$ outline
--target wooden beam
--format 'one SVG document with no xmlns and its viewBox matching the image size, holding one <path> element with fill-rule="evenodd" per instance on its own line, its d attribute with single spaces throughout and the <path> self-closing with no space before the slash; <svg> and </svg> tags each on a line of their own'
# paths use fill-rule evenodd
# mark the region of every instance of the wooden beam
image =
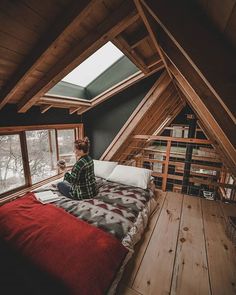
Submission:
<svg viewBox="0 0 236 295">
<path fill-rule="evenodd" d="M 51 129 L 70 129 L 79 128 L 83 128 L 83 124 L 81 123 L 77 124 L 57 124 L 37 125 L 19 126 L 14 126 L 0 127 L 0 134 L 4 134 L 8 133 L 25 131 L 32 130 Z"/>
<path fill-rule="evenodd" d="M 146 135 L 145 135 L 134 135 L 133 137 L 134 139 L 149 140 L 156 140 L 165 141 L 180 142 L 187 143 L 204 144 L 212 144 L 213 142 L 209 140 L 204 139 L 188 138 L 171 137 L 165 136 Z"/>
<path fill-rule="evenodd" d="M 121 51 L 125 53 L 125 54 L 140 70 L 145 73 L 148 73 L 149 71 L 146 64 L 135 50 L 136 49 L 131 48 L 128 43 L 122 35 L 118 35 L 113 41 L 113 42 Z"/>
<path fill-rule="evenodd" d="M 73 106 L 89 106 L 92 104 L 88 101 L 82 101 L 78 99 L 66 98 L 61 98 L 57 97 L 57 98 L 47 96 L 43 96 L 38 102 L 39 103 L 45 104 L 60 105 L 64 105 L 68 107 Z"/>
<path fill-rule="evenodd" d="M 52 107 L 54 106 L 50 104 L 46 105 L 42 105 L 40 106 L 40 110 L 42 114 L 46 112 Z"/>
<path fill-rule="evenodd" d="M 170 156 L 171 146 L 171 142 L 169 139 L 167 143 L 166 155 L 166 159 L 164 165 L 164 169 L 162 183 L 162 190 L 165 191 L 166 191 L 167 180 L 168 174 L 169 162 Z"/>
<path fill-rule="evenodd" d="M 82 107 L 83 106 L 78 106 L 80 107 L 74 107 L 69 109 L 69 114 L 73 114 L 79 111 Z"/>
<path fill-rule="evenodd" d="M 203 102 L 202 99 L 194 90 L 180 73 L 176 69 L 175 67 L 171 67 L 171 70 L 175 72 L 175 77 L 178 82 L 179 87 L 181 88 L 187 99 L 201 120 L 202 124 L 204 127 L 204 131 L 211 139 L 215 138 L 214 139 L 213 145 L 224 159 L 233 174 L 236 174 L 236 153 L 234 145 L 235 137 L 232 137 L 232 133 L 236 133 L 230 127 L 226 118 L 227 117 L 222 116 L 218 117 L 222 124 L 219 124 L 216 119 L 210 111 Z M 217 134 L 217 137 L 214 135 Z"/>
<path fill-rule="evenodd" d="M 152 27 L 150 24 L 150 18 L 146 12 L 145 13 L 145 9 L 142 5 L 140 1 L 141 0 L 134 0 L 134 2 L 139 13 L 147 29 L 157 51 L 163 62 L 166 69 L 168 73 L 172 80 L 173 77 L 169 69 L 164 56 L 157 41 L 157 39 Z"/>
<path fill-rule="evenodd" d="M 141 0 L 143 4 L 165 33 L 172 41 L 181 53 L 196 72 L 204 84 L 208 87 L 212 94 L 219 102 L 231 118 L 236 125 L 236 111 L 235 102 L 236 82 L 235 78 L 236 70 L 236 65 L 235 52 L 212 27 L 209 23 L 208 19 L 203 16 L 197 5 L 190 1 L 183 0 L 176 2 L 169 0 L 165 1 L 161 0 Z M 198 21 L 201 17 L 201 22 Z"/>
<path fill-rule="evenodd" d="M 134 11 L 132 2 L 128 1 L 123 3 L 120 7 L 99 25 L 94 32 L 88 35 L 81 41 L 81 40 L 74 46 L 69 51 L 57 64 L 53 67 L 49 71 L 33 88 L 28 91 L 22 100 L 18 105 L 18 112 L 25 112 L 45 93 L 63 78 L 67 74 L 79 64 L 82 62 L 107 42 L 108 41 L 113 39 L 130 25 L 138 19 L 139 15 Z"/>
<path fill-rule="evenodd" d="M 52 94 L 47 93 L 45 94 L 41 97 L 42 101 L 44 98 L 50 98 L 57 99 L 57 98 L 61 100 L 61 99 L 65 99 L 77 101 L 78 103 L 78 101 L 82 103 L 84 102 L 87 103 L 88 101 L 88 99 L 81 98 L 77 97 L 67 96 L 64 95 Z"/>
<path fill-rule="evenodd" d="M 182 97 L 177 86 L 176 85 L 171 72 L 166 61 L 166 58 L 162 51 L 158 41 L 156 32 L 154 30 L 151 19 L 146 7 L 142 6 L 141 1 L 139 0 L 134 0 L 136 6 L 139 13 L 142 18 L 145 25 L 150 35 L 156 49 L 159 55 L 162 60 L 167 71 L 169 75 L 172 80 L 178 95 L 181 100 L 185 103 L 185 102 Z"/>
<path fill-rule="evenodd" d="M 88 110 L 92 108 L 91 107 L 87 107 L 83 106 L 85 107 L 81 107 L 77 112 L 78 115 L 82 115 L 84 113 Z"/>
<path fill-rule="evenodd" d="M 46 55 L 52 54 L 55 50 L 56 44 L 61 42 L 65 35 L 73 31 L 73 26 L 75 22 L 77 23 L 83 21 L 87 16 L 92 9 L 97 0 L 88 1 L 84 0 L 79 1 L 74 1 L 68 5 L 67 11 L 63 11 L 62 15 L 59 18 L 60 21 L 55 22 L 55 25 L 51 27 L 43 36 L 32 51 L 30 55 L 28 55 L 24 62 L 14 74 L 6 85 L 1 93 L 0 98 L 0 110 L 20 88 L 23 83 L 28 79 L 30 75 L 44 59 Z"/>
</svg>

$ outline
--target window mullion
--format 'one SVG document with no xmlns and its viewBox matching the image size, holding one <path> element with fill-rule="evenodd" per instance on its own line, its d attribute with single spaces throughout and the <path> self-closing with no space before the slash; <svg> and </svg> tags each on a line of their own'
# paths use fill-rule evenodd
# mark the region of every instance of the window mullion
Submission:
<svg viewBox="0 0 236 295">
<path fill-rule="evenodd" d="M 20 133 L 21 151 L 22 151 L 23 165 L 24 173 L 27 187 L 28 186 L 32 186 L 32 182 L 30 170 L 29 161 L 27 145 L 26 136 L 25 131 L 23 131 L 21 132 Z"/>
</svg>

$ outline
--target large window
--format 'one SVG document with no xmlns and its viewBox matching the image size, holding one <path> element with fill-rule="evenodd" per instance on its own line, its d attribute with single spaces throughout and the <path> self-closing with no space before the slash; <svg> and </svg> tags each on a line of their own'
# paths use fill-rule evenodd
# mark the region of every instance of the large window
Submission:
<svg viewBox="0 0 236 295">
<path fill-rule="evenodd" d="M 57 134 L 59 151 L 59 157 L 60 159 L 64 159 L 66 161 L 67 165 L 73 165 L 74 162 L 75 164 L 76 158 L 75 159 L 74 149 L 75 133 L 73 129 L 69 130 L 58 130 Z"/>
<path fill-rule="evenodd" d="M 74 153 L 74 141 L 83 135 L 83 124 L 69 124 L 65 125 L 38 126 L 14 127 L 0 128 L 0 196 L 7 196 L 10 192 L 19 190 L 21 188 L 25 188 L 35 184 L 39 185 L 42 181 L 59 174 L 59 171 L 57 167 L 57 161 L 60 159 L 65 159 L 68 167 L 72 166 L 76 160 Z M 9 134 L 4 134 L 5 129 Z"/>
<path fill-rule="evenodd" d="M 1 194 L 7 191 L 12 190 L 18 187 L 25 185 L 25 179 L 23 166 L 23 162 L 21 148 L 20 137 L 18 133 L 14 135 L 0 135 L 0 194 Z"/>
<path fill-rule="evenodd" d="M 26 131 L 26 136 L 29 162 L 31 178 L 33 184 L 50 177 L 55 175 L 58 173 L 56 164 L 57 160 L 56 149 L 56 143 L 55 130 L 38 130 L 34 131 Z"/>
</svg>

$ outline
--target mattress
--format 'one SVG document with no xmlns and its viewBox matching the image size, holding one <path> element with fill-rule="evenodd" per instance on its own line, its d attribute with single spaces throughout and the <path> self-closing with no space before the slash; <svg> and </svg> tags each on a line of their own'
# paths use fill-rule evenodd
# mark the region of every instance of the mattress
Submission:
<svg viewBox="0 0 236 295">
<path fill-rule="evenodd" d="M 86 283 L 83 288 L 84 292 L 74 290 L 79 289 L 78 284 L 82 284 L 84 280 L 76 280 L 76 272 L 79 272 L 79 278 L 84 275 L 77 260 L 77 269 L 72 265 L 65 263 L 64 269 L 62 268 L 62 273 L 58 271 L 60 268 L 55 266 L 51 268 L 53 264 L 57 265 L 58 258 L 53 262 L 53 257 L 58 257 L 63 249 L 67 248 L 68 252 L 72 252 L 74 235 L 79 246 L 83 249 L 88 248 L 88 258 L 91 252 L 92 257 L 89 261 L 92 266 L 91 261 L 96 260 L 97 255 L 106 258 L 106 270 L 111 276 L 108 282 L 103 281 L 105 291 L 101 291 L 100 285 L 96 281 L 102 282 L 101 279 L 98 280 L 93 277 L 99 276 L 102 271 L 98 266 L 98 274 L 91 269 L 85 277 L 85 282 L 91 281 L 97 287 L 93 289 L 96 294 L 114 294 L 116 288 L 126 264 L 131 257 L 134 250 L 134 246 L 140 239 L 148 222 L 149 217 L 156 205 L 155 193 L 149 189 L 145 190 L 138 188 L 107 181 L 103 179 L 97 179 L 99 191 L 97 196 L 93 199 L 73 200 L 61 195 L 54 185 L 51 184 L 38 189 L 38 191 L 45 191 L 53 190 L 61 198 L 53 203 L 44 205 L 38 202 L 33 193 L 3 206 L 0 211 L 0 220 L 4 221 L 0 227 L 1 238 L 10 243 L 14 242 L 13 246 L 20 250 L 27 257 L 33 258 L 43 268 L 52 270 L 56 275 L 69 279 L 64 282 L 72 287 L 73 292 L 67 294 L 86 294 Z M 78 222 L 78 233 L 75 226 L 71 241 L 67 238 L 64 242 L 62 250 L 57 244 L 61 244 L 60 240 L 60 234 L 55 234 L 55 239 L 48 241 L 47 228 L 51 228 L 52 233 L 54 226 L 57 232 L 61 231 L 60 227 L 58 228 L 57 220 L 66 224 L 66 229 L 70 228 L 69 224 Z M 93 249 L 101 239 L 105 241 L 106 248 L 102 247 L 99 254 L 95 255 Z M 85 252 L 79 250 L 72 255 L 68 254 L 68 259 L 75 261 L 81 255 L 86 258 Z M 94 240 L 91 245 L 86 237 L 88 230 L 94 233 L 89 237 L 98 236 L 98 240 Z M 40 242 L 45 234 L 47 249 L 40 252 L 41 247 L 45 247 L 45 242 Z M 106 257 L 112 256 L 117 257 L 111 265 Z M 67 276 L 67 267 L 71 272 L 75 279 L 70 283 L 71 276 Z M 116 245 L 117 251 L 112 254 L 113 248 L 112 244 Z M 50 215 L 59 214 L 55 221 Z M 42 259 L 38 259 L 38 251 L 42 254 Z M 62 231 L 61 235 L 69 236 L 67 232 Z M 32 232 L 34 227 L 38 235 Z M 86 265 L 82 265 L 81 268 L 86 269 Z M 88 283 L 88 291 L 91 286 Z M 81 229 L 85 229 L 81 232 L 81 238 L 80 233 Z M 52 257 L 51 263 L 49 258 Z"/>
</svg>

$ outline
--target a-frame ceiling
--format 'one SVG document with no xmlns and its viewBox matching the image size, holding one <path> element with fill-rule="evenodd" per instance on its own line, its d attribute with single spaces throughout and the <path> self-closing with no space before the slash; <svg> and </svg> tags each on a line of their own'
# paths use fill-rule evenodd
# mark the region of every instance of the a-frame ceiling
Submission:
<svg viewBox="0 0 236 295">
<path fill-rule="evenodd" d="M 235 150 L 236 142 L 236 121 L 235 117 L 236 109 L 235 99 L 236 89 L 236 60 L 235 56 L 236 24 L 235 1 L 227 1 L 224 6 L 224 14 L 220 13 L 221 7 L 216 0 L 201 1 L 141 0 L 93 0 L 89 1 L 55 0 L 41 2 L 34 0 L 10 1 L 4 0 L 0 4 L 0 110 L 8 103 L 13 103 L 17 104 L 19 112 L 26 112 L 32 105 L 40 105 L 43 113 L 52 107 L 61 107 L 70 109 L 70 113 L 76 112 L 81 113 L 93 107 L 140 80 L 165 67 L 178 98 L 188 101 L 200 119 L 207 135 L 215 142 L 215 146 L 222 154 L 228 166 L 235 175 L 236 154 Z M 47 97 L 46 93 L 68 73 L 108 41 L 112 42 L 123 51 L 140 70 L 137 74 L 103 93 L 93 101 L 88 103 L 82 100 L 70 100 L 64 97 L 59 104 L 57 97 Z M 197 5 L 198 1 L 201 7 L 209 7 L 208 11 L 204 14 Z M 217 20 L 214 27 L 210 19 Z M 214 6 L 215 10 L 209 9 Z"/>
</svg>

